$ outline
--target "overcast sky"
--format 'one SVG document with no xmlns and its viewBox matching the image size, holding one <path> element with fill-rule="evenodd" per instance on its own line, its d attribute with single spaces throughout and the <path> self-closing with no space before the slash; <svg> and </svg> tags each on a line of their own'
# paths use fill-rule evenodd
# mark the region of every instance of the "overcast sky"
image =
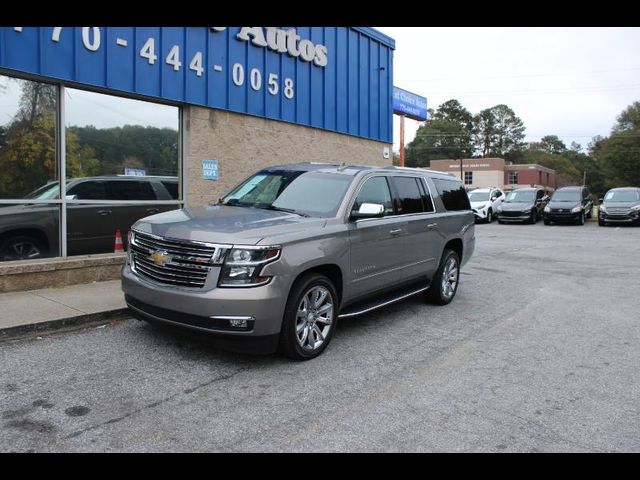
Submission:
<svg viewBox="0 0 640 480">
<path fill-rule="evenodd" d="M 536 141 L 546 134 L 558 135 L 568 147 L 574 141 L 586 147 L 594 135 L 608 135 L 617 117 L 628 105 L 640 99 L 640 28 L 571 27 L 507 28 L 395 27 L 374 27 L 396 40 L 394 56 L 394 85 L 426 97 L 428 106 L 435 109 L 444 102 L 454 97 L 473 114 L 498 104 L 507 104 L 526 125 L 526 141 Z M 420 122 L 406 119 L 405 145 L 412 141 Z M 394 115 L 394 151 L 399 150 L 399 119 Z"/>
</svg>

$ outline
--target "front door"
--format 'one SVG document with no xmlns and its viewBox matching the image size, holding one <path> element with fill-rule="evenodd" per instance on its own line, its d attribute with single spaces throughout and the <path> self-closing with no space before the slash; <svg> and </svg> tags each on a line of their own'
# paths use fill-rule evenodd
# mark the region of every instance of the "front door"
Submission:
<svg viewBox="0 0 640 480">
<path fill-rule="evenodd" d="M 366 178 L 360 189 L 352 208 L 356 212 L 363 203 L 372 203 L 384 205 L 385 216 L 380 218 L 360 219 L 350 223 L 349 239 L 350 243 L 350 291 L 353 298 L 361 297 L 376 291 L 395 285 L 399 279 L 403 261 L 403 252 L 402 245 L 407 232 L 407 219 L 395 215 L 393 204 L 387 177 L 382 175 Z"/>
</svg>

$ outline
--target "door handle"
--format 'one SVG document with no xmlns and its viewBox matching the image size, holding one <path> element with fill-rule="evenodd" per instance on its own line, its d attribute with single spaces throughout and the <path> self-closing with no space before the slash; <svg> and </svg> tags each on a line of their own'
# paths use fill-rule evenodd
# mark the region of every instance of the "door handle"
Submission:
<svg viewBox="0 0 640 480">
<path fill-rule="evenodd" d="M 395 229 L 390 231 L 389 233 L 392 235 L 397 235 L 401 233 L 402 231 L 401 227 L 400 229 Z"/>
<path fill-rule="evenodd" d="M 112 210 L 98 210 L 98 212 L 97 213 L 102 216 L 110 215 L 112 212 Z"/>
<path fill-rule="evenodd" d="M 150 208 L 146 210 L 148 214 L 149 213 L 154 214 L 159 212 L 159 209 L 157 208 Z"/>
<path fill-rule="evenodd" d="M 427 225 L 427 228 L 433 228 L 437 226 L 437 223 L 431 223 Z"/>
</svg>

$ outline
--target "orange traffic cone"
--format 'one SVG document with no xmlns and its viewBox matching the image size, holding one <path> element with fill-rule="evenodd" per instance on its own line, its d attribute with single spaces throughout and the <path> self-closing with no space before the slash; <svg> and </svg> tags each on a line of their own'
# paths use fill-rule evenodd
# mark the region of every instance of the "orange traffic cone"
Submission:
<svg viewBox="0 0 640 480">
<path fill-rule="evenodd" d="M 117 229 L 115 233 L 115 242 L 114 253 L 123 252 L 124 252 L 123 247 L 123 243 L 121 233 L 119 229 Z"/>
</svg>

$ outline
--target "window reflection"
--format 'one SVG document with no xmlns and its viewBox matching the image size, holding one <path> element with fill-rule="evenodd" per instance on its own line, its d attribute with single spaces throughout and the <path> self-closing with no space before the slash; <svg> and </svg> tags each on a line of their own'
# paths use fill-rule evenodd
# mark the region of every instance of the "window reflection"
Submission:
<svg viewBox="0 0 640 480">
<path fill-rule="evenodd" d="M 57 88 L 52 85 L 14 78 L 0 75 L 0 199 L 24 198 L 29 193 L 57 178 L 56 163 L 56 122 Z"/>
<path fill-rule="evenodd" d="M 18 204 L 12 205 L 0 204 L 0 261 L 21 260 L 59 256 L 59 206 L 48 204 Z"/>
</svg>

